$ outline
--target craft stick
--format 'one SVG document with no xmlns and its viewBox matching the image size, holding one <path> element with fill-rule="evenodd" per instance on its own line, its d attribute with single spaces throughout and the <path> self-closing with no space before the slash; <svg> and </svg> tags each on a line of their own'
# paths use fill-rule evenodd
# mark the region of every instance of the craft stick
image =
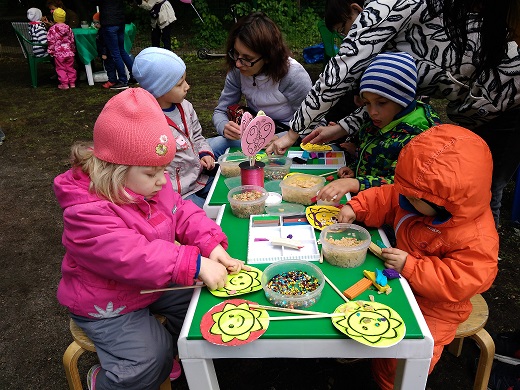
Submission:
<svg viewBox="0 0 520 390">
<path fill-rule="evenodd" d="M 257 304 L 249 304 L 249 307 L 255 309 L 260 309 L 276 311 L 298 314 L 313 315 L 317 315 L 328 314 L 328 313 L 312 311 L 308 311 L 296 309 L 284 308 L 286 307 L 269 306 Z"/>
<path fill-rule="evenodd" d="M 299 250 L 305 246 L 299 241 L 286 238 L 272 238 L 271 240 L 271 244 L 274 245 L 286 246 L 287 247 Z"/>
<path fill-rule="evenodd" d="M 337 174 L 338 173 L 337 170 L 335 171 L 333 171 L 325 173 L 318 175 L 316 176 L 325 177 L 323 176 L 328 176 L 333 174 Z"/>
<path fill-rule="evenodd" d="M 315 315 L 291 316 L 287 316 L 269 317 L 269 321 L 280 320 L 292 320 L 305 319 L 324 318 L 341 317 L 345 317 L 345 313 L 333 313 L 329 314 L 327 313 L 323 313 L 325 314 Z"/>
<path fill-rule="evenodd" d="M 324 274 L 324 278 L 329 285 L 336 291 L 341 298 L 345 300 L 345 302 L 349 302 L 349 299 L 343 295 L 343 293 L 327 278 Z"/>
<path fill-rule="evenodd" d="M 369 249 L 375 256 L 384 261 L 386 261 L 382 255 L 382 249 L 376 244 L 372 242 L 371 242 L 369 246 Z"/>
<path fill-rule="evenodd" d="M 320 250 L 320 256 L 319 263 L 323 263 L 323 250 L 324 249 Z"/>
<path fill-rule="evenodd" d="M 143 290 L 140 291 L 140 294 L 145 294 L 159 292 L 170 291 L 186 289 L 201 288 L 207 286 L 204 284 L 195 284 L 197 285 L 186 286 L 182 286 L 166 288 L 157 289 Z"/>
</svg>

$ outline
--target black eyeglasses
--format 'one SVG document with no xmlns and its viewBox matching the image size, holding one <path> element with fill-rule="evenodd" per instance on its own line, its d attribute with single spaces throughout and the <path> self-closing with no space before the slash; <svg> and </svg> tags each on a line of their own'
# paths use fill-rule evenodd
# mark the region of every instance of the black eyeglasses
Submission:
<svg viewBox="0 0 520 390">
<path fill-rule="evenodd" d="M 228 53 L 228 55 L 234 62 L 239 61 L 240 63 L 241 64 L 245 66 L 252 67 L 261 60 L 262 60 L 262 57 L 261 57 L 254 61 L 251 61 L 238 57 L 238 54 L 233 50 L 235 49 L 231 49 Z"/>
</svg>

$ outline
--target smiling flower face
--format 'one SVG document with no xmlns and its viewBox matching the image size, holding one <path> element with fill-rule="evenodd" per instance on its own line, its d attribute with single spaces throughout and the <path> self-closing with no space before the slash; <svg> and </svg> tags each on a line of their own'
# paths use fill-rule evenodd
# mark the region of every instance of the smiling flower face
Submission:
<svg viewBox="0 0 520 390">
<path fill-rule="evenodd" d="M 214 295 L 220 297 L 227 297 L 239 295 L 255 291 L 262 289 L 261 284 L 261 278 L 262 272 L 258 269 L 251 267 L 251 270 L 242 270 L 237 274 L 230 274 L 226 277 L 228 278 L 226 285 L 222 288 L 210 291 Z"/>
<path fill-rule="evenodd" d="M 339 330 L 357 341 L 370 346 L 379 347 L 388 347 L 393 345 L 402 340 L 406 332 L 405 324 L 399 314 L 389 307 L 385 305 L 374 302 L 352 301 L 338 307 L 334 312 L 341 312 L 345 313 L 345 317 L 339 317 L 333 318 L 333 324 Z"/>
<path fill-rule="evenodd" d="M 213 343 L 220 345 L 234 346 L 245 344 L 257 339 L 266 331 L 269 324 L 269 317 L 266 311 L 261 309 L 251 309 L 247 301 L 243 300 L 228 300 L 212 308 L 209 312 L 205 314 L 201 323 L 201 331 L 205 339 Z"/>
</svg>

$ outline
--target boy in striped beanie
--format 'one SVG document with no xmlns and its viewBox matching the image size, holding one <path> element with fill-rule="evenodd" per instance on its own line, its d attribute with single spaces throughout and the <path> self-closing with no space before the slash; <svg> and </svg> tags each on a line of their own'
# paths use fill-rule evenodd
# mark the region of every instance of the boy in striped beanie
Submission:
<svg viewBox="0 0 520 390">
<path fill-rule="evenodd" d="M 360 80 L 360 97 L 370 119 L 359 128 L 355 161 L 349 166 L 341 168 L 338 172 L 339 179 L 332 182 L 321 190 L 317 196 L 317 200 L 334 201 L 339 201 L 347 192 L 356 193 L 368 188 L 393 183 L 396 163 L 400 151 L 413 137 L 441 122 L 439 117 L 432 107 L 415 99 L 417 84 L 417 69 L 414 59 L 406 52 L 385 52 L 377 55 L 367 68 Z"/>
</svg>

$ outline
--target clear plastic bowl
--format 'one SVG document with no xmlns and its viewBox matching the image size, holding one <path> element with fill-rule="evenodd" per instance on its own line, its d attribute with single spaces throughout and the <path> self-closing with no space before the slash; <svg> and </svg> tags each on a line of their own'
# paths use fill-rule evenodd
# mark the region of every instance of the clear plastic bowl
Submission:
<svg viewBox="0 0 520 390">
<path fill-rule="evenodd" d="M 323 177 L 300 173 L 298 173 L 288 177 L 280 182 L 280 188 L 281 186 L 283 200 L 287 202 L 299 203 L 305 205 L 310 205 L 314 203 L 312 199 L 316 196 L 317 192 L 324 186 L 326 179 Z"/>
<path fill-rule="evenodd" d="M 317 302 L 320 298 L 324 287 L 325 282 L 324 275 L 320 268 L 313 264 L 307 261 L 302 261 L 289 260 L 285 261 L 278 261 L 268 266 L 263 272 L 261 279 L 261 284 L 264 290 L 265 296 L 270 303 L 277 306 L 289 308 L 306 308 L 311 306 Z M 301 271 L 312 277 L 316 277 L 318 281 L 318 287 L 314 290 L 301 295 L 292 295 L 279 293 L 268 287 L 268 283 L 277 275 L 292 271 Z"/>
<path fill-rule="evenodd" d="M 251 185 L 244 185 L 231 189 L 228 193 L 228 200 L 231 206 L 232 213 L 239 218 L 248 218 L 252 215 L 264 214 L 266 200 L 268 196 L 268 192 L 262 187 Z"/>
<path fill-rule="evenodd" d="M 358 225 L 345 223 L 337 223 L 324 227 L 320 235 L 320 240 L 322 247 L 322 251 L 324 260 L 333 265 L 346 268 L 350 268 L 357 267 L 363 264 L 366 258 L 367 250 L 371 241 L 370 233 L 364 228 Z"/>
<path fill-rule="evenodd" d="M 248 161 L 249 157 L 245 156 L 242 152 L 233 152 L 231 153 L 227 153 L 222 155 L 218 158 L 218 162 L 220 166 L 221 174 L 225 177 L 235 177 L 241 175 L 241 171 L 239 165 L 241 162 Z"/>
<path fill-rule="evenodd" d="M 282 156 L 268 156 L 261 159 L 261 161 L 265 163 L 264 172 L 264 178 L 267 180 L 281 180 L 290 172 L 290 168 L 292 164 L 292 159 L 288 157 Z"/>
</svg>

